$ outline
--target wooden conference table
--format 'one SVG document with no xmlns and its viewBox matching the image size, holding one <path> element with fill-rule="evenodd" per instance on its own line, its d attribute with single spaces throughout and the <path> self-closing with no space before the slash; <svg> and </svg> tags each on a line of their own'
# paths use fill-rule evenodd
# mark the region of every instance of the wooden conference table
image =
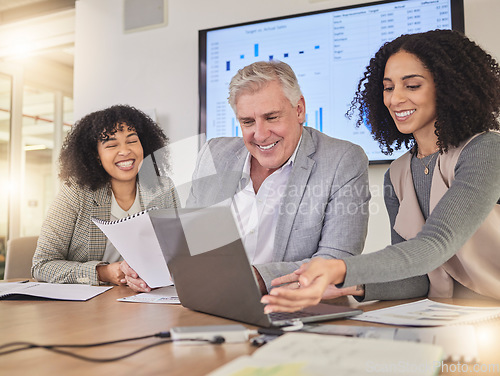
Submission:
<svg viewBox="0 0 500 376">
<path fill-rule="evenodd" d="M 146 335 L 168 330 L 175 326 L 236 324 L 232 321 L 196 312 L 177 305 L 117 302 L 118 298 L 133 295 L 132 291 L 125 287 L 113 287 L 112 289 L 86 302 L 52 301 L 0 301 L 0 345 L 15 341 L 27 341 L 39 344 L 66 344 L 91 343 Z M 32 349 L 0 357 L 0 375 L 52 375 L 158 375 L 203 375 L 242 355 L 250 355 L 256 348 L 247 343 L 212 345 L 181 345 L 169 343 L 151 348 L 129 358 L 109 363 L 93 363 L 50 352 L 42 349 Z M 500 319 L 482 324 L 491 335 L 488 341 L 480 342 L 480 354 L 483 364 L 500 364 Z M 130 352 L 144 345 L 162 340 L 154 338 L 102 347 L 76 350 L 79 354 L 95 357 L 113 357 Z M 336 304 L 348 305 L 370 310 L 412 301 L 357 303 L 352 298 L 335 299 Z M 337 320 L 328 323 L 351 325 L 378 325 L 347 320 Z M 440 301 L 459 304 L 481 305 L 493 305 L 476 301 L 468 302 L 449 299 Z M 446 375 L 499 374 L 494 372 L 462 373 L 456 372 L 441 373 Z"/>
</svg>

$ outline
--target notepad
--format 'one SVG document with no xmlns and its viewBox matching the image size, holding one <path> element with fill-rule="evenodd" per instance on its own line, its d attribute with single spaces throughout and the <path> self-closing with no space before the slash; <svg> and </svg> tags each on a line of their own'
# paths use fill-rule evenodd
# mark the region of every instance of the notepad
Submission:
<svg viewBox="0 0 500 376">
<path fill-rule="evenodd" d="M 142 279 L 152 288 L 168 286 L 173 284 L 171 280 L 167 265 L 158 241 L 148 213 L 157 208 L 151 208 L 125 218 L 114 221 L 106 221 L 96 218 L 92 218 L 93 221 L 108 238 L 131 268 L 135 270 L 141 279 Z"/>
<path fill-rule="evenodd" d="M 424 299 L 419 301 L 371 311 L 362 314 L 352 318 L 354 320 L 373 322 L 392 325 L 409 326 L 433 326 L 454 325 L 472 323 L 488 320 L 500 317 L 500 307 L 476 307 L 455 305 L 436 302 L 428 299 Z"/>
<path fill-rule="evenodd" d="M 78 284 L 61 284 L 53 283 L 31 282 L 9 282 L 9 283 L 0 283 L 0 299 L 15 299 L 38 298 L 42 298 L 58 300 L 81 301 L 86 301 L 112 288 L 111 286 L 93 286 Z"/>
<path fill-rule="evenodd" d="M 357 376 L 362 375 L 411 375 L 426 376 L 437 375 L 441 369 L 442 349 L 437 345 L 370 339 L 333 336 L 305 333 L 287 333 L 260 348 L 251 355 L 238 358 L 209 374 L 211 376 L 246 375 L 244 376 L 273 375 Z"/>
</svg>

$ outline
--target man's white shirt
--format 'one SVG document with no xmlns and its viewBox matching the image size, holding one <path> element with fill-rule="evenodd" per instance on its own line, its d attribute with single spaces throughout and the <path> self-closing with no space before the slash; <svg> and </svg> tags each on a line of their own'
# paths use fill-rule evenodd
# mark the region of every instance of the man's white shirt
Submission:
<svg viewBox="0 0 500 376">
<path fill-rule="evenodd" d="M 285 193 L 288 181 L 301 139 L 300 139 L 294 152 L 287 162 L 264 180 L 257 193 L 255 192 L 250 175 L 251 160 L 252 156 L 248 153 L 243 169 L 242 177 L 239 183 L 239 191 L 234 195 L 231 206 L 238 228 L 250 262 L 253 264 L 262 264 L 271 262 L 273 252 L 275 236 L 279 214 L 280 202 Z"/>
</svg>

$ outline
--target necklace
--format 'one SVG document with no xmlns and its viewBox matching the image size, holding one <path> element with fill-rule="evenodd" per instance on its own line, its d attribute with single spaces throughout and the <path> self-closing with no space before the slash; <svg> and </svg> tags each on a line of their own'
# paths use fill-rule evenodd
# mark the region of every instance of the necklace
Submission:
<svg viewBox="0 0 500 376">
<path fill-rule="evenodd" d="M 421 160 L 426 157 L 425 156 L 421 156 L 423 157 L 421 158 L 418 157 L 419 153 L 417 151 L 417 161 L 418 159 L 423 166 L 424 168 L 424 174 L 427 175 L 429 174 L 429 166 L 432 161 L 436 155 L 435 152 L 429 160 L 427 164 L 423 164 L 425 163 Z"/>
</svg>

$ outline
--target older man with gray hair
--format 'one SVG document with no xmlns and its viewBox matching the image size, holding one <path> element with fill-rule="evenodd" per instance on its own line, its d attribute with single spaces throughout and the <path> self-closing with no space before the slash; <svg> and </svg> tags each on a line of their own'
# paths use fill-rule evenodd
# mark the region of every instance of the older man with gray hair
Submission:
<svg viewBox="0 0 500 376">
<path fill-rule="evenodd" d="M 230 205 L 237 220 L 248 257 L 253 266 L 262 294 L 269 290 L 272 279 L 291 272 L 313 257 L 334 258 L 345 258 L 362 252 L 367 231 L 369 194 L 367 157 L 360 147 L 349 142 L 332 138 L 314 129 L 303 126 L 306 114 L 305 103 L 296 75 L 286 63 L 275 61 L 257 62 L 240 69 L 230 82 L 228 100 L 240 124 L 243 137 L 210 139 L 200 150 L 187 205 L 191 207 L 205 207 L 225 202 Z"/>
</svg>

